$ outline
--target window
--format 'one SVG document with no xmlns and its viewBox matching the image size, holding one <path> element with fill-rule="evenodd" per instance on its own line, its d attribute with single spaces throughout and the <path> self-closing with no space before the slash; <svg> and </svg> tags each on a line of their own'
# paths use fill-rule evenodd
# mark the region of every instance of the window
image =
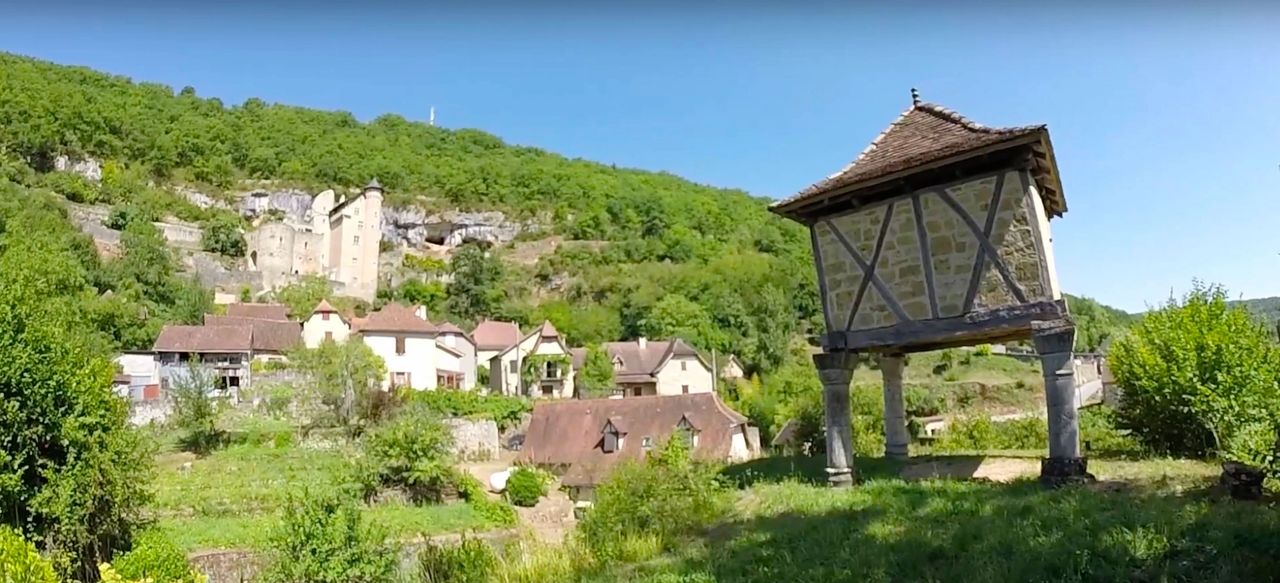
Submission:
<svg viewBox="0 0 1280 583">
<path fill-rule="evenodd" d="M 682 372 L 683 371 L 687 371 L 687 361 L 682 360 L 680 363 Z"/>
<path fill-rule="evenodd" d="M 404 355 L 406 351 L 405 346 L 406 342 L 405 337 L 401 336 L 397 336 L 395 339 L 395 350 L 397 355 Z"/>
<path fill-rule="evenodd" d="M 333 333 L 331 332 L 325 332 L 324 340 L 327 341 L 332 341 L 333 339 Z"/>
<path fill-rule="evenodd" d="M 682 385 L 682 394 L 689 394 L 689 385 Z"/>
</svg>

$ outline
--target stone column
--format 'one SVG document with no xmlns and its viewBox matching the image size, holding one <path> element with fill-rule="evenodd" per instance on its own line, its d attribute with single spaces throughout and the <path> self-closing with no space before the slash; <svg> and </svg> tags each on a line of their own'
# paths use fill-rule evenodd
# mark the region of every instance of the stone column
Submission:
<svg viewBox="0 0 1280 583">
<path fill-rule="evenodd" d="M 858 480 L 853 458 L 852 429 L 850 395 L 850 384 L 857 362 L 857 354 L 852 352 L 819 353 L 813 356 L 823 388 L 826 434 L 827 472 L 829 485 L 833 487 L 850 487 Z"/>
<path fill-rule="evenodd" d="M 907 428 L 903 387 L 902 383 L 905 357 L 901 354 L 880 355 L 879 366 L 883 377 L 885 453 L 886 457 L 894 459 L 906 459 L 909 455 L 910 436 Z"/>
<path fill-rule="evenodd" d="M 1048 422 L 1049 444 L 1049 457 L 1042 460 L 1041 483 L 1052 486 L 1072 482 L 1093 480 L 1092 476 L 1087 473 L 1087 460 L 1081 456 L 1074 376 L 1074 326 L 1068 319 L 1033 323 L 1033 340 L 1041 361 L 1044 379 Z"/>
</svg>

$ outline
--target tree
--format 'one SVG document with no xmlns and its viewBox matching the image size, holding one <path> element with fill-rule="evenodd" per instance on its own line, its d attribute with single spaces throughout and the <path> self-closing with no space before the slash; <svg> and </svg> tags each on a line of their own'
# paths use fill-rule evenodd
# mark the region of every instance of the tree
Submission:
<svg viewBox="0 0 1280 583">
<path fill-rule="evenodd" d="M 170 379 L 171 387 L 170 392 L 173 403 L 173 422 L 184 434 L 181 440 L 184 447 L 189 451 L 200 454 L 205 454 L 216 448 L 221 440 L 221 435 L 216 426 L 217 412 L 211 394 L 216 388 L 216 378 L 212 369 L 192 357 L 181 374 L 171 375 Z"/>
<path fill-rule="evenodd" d="M 1127 335 L 1114 342 L 1109 361 L 1118 386 L 1123 387 L 1122 406 L 1118 411 L 1118 424 L 1155 451 L 1175 455 L 1200 457 L 1211 453 L 1230 454 L 1232 449 L 1242 449 L 1238 442 L 1257 435 L 1256 427 L 1268 428 L 1273 448 L 1276 422 L 1280 415 L 1280 354 L 1268 330 L 1252 319 L 1246 309 L 1228 305 L 1224 288 L 1197 283 L 1180 301 L 1171 298 L 1162 308 L 1148 312 Z"/>
<path fill-rule="evenodd" d="M 614 368 L 608 353 L 601 345 L 588 346 L 583 366 L 576 376 L 575 385 L 581 397 L 595 397 L 608 396 L 614 387 Z"/>
<path fill-rule="evenodd" d="M 468 320 L 477 320 L 498 314 L 506 300 L 506 290 L 503 285 L 504 275 L 502 263 L 486 249 L 484 245 L 475 243 L 466 243 L 460 247 L 453 257 L 451 263 L 453 278 L 447 288 L 448 297 L 447 306 L 451 313 Z"/>
<path fill-rule="evenodd" d="M 327 340 L 315 349 L 300 349 L 292 354 L 290 359 L 294 366 L 311 376 L 309 386 L 317 399 L 329 409 L 340 426 L 355 430 L 354 425 L 362 419 L 367 419 L 372 411 L 386 373 L 385 365 L 380 357 L 362 342 L 353 340 L 340 344 Z"/>
</svg>

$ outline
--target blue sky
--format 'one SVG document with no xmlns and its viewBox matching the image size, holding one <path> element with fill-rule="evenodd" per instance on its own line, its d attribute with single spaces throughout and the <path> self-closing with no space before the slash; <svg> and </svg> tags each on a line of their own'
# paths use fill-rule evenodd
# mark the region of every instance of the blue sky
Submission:
<svg viewBox="0 0 1280 583">
<path fill-rule="evenodd" d="M 1186 290 L 1193 278 L 1221 283 L 1243 297 L 1280 296 L 1280 222 L 1275 211 L 1280 177 L 1280 6 L 1240 2 L 1201 8 L 1164 3 L 1158 12 L 1135 3 L 1073 2 L 1071 10 L 1010 2 L 791 3 L 648 3 L 644 6 L 601 8 L 604 3 L 466 3 L 466 7 L 372 0 L 340 6 L 322 2 L 118 3 L 110 9 L 54 0 L 6 6 L 0 20 L 0 49 L 157 81 L 238 103 L 248 97 L 350 112 L 365 120 L 389 111 L 423 121 L 434 105 L 440 126 L 481 128 L 512 142 L 622 166 L 669 171 L 694 180 L 776 198 L 791 194 L 846 164 L 909 104 L 909 87 L 986 125 L 1050 124 L 1070 211 L 1053 225 L 1060 278 L 1065 289 L 1132 311 Z"/>
</svg>

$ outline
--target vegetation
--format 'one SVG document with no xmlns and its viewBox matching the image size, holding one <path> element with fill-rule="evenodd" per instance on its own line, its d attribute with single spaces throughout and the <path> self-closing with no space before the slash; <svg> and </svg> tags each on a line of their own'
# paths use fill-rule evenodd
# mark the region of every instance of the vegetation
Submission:
<svg viewBox="0 0 1280 583">
<path fill-rule="evenodd" d="M 260 579 L 266 583 L 382 583 L 394 580 L 398 561 L 398 550 L 382 529 L 365 524 L 358 509 L 347 499 L 328 493 L 304 493 L 286 506 L 280 525 L 271 535 L 269 546 L 272 558 Z"/>
<path fill-rule="evenodd" d="M 514 505 L 524 507 L 534 507 L 540 499 L 547 494 L 550 478 L 541 470 L 531 467 L 521 466 L 511 473 L 507 481 L 505 493 L 508 500 Z"/>
<path fill-rule="evenodd" d="M 1181 300 L 1171 299 L 1166 305 L 1145 315 L 1130 334 L 1115 344 L 1110 365 L 1118 383 L 1124 387 L 1124 406 L 1119 411 L 1119 423 L 1155 452 L 1194 457 L 1218 454 L 1260 467 L 1273 467 L 1280 407 L 1280 353 L 1269 331 L 1253 320 L 1245 309 L 1227 305 L 1225 291 L 1218 287 L 1198 285 Z"/>
</svg>

